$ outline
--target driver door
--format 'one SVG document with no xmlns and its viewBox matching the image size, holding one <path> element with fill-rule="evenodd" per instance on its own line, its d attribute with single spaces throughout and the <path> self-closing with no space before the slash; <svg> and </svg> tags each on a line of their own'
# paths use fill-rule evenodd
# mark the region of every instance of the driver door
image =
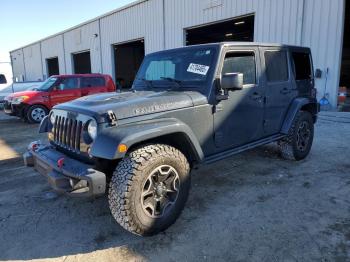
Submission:
<svg viewBox="0 0 350 262">
<path fill-rule="evenodd" d="M 79 82 L 77 77 L 71 77 L 69 78 L 62 78 L 62 80 L 58 81 L 53 88 L 53 89 L 50 93 L 50 99 L 51 105 L 52 107 L 58 104 L 59 104 L 73 100 L 78 98 L 81 97 L 81 91 L 79 87 Z"/>
<path fill-rule="evenodd" d="M 258 48 L 250 47 L 231 50 L 227 50 L 224 56 L 221 68 L 221 74 L 230 73 L 243 73 L 243 80 L 244 84 L 242 90 L 230 91 L 228 99 L 219 101 L 215 108 L 214 118 L 215 136 L 215 144 L 219 151 L 236 147 L 257 140 L 263 136 L 264 97 L 264 89 L 258 76 L 260 76 L 259 68 L 260 60 Z"/>
</svg>

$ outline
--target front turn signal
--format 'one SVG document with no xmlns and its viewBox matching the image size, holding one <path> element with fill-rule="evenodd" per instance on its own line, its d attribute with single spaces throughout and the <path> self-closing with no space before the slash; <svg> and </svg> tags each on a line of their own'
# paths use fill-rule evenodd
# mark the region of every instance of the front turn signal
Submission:
<svg viewBox="0 0 350 262">
<path fill-rule="evenodd" d="M 119 144 L 118 148 L 118 152 L 121 153 L 125 153 L 127 150 L 127 146 L 124 144 Z"/>
</svg>

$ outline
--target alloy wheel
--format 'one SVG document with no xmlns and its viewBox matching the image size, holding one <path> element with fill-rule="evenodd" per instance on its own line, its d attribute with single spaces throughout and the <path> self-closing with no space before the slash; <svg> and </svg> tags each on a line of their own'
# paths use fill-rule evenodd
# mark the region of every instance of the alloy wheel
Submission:
<svg viewBox="0 0 350 262">
<path fill-rule="evenodd" d="M 36 121 L 36 122 L 40 122 L 45 116 L 46 114 L 44 109 L 40 108 L 35 108 L 31 111 L 31 115 L 32 119 Z"/>
<path fill-rule="evenodd" d="M 179 193 L 180 185 L 179 176 L 176 170 L 172 167 L 168 165 L 163 165 L 154 169 L 148 177 L 144 183 L 143 188 L 142 186 L 141 201 L 142 207 L 147 215 L 153 218 L 158 218 L 163 216 L 175 203 L 177 199 Z"/>
<path fill-rule="evenodd" d="M 311 137 L 310 124 L 306 121 L 302 121 L 299 126 L 298 129 L 297 133 L 296 142 L 298 150 L 302 151 L 303 152 L 306 150 L 309 144 L 310 138 Z"/>
</svg>

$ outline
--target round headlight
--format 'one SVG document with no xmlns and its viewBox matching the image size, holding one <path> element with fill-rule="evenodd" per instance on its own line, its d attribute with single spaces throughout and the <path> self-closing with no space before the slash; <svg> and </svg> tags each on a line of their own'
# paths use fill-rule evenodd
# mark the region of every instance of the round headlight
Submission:
<svg viewBox="0 0 350 262">
<path fill-rule="evenodd" d="M 50 117 L 50 121 L 53 125 L 55 121 L 55 117 L 54 112 L 51 112 Z"/>
<path fill-rule="evenodd" d="M 95 120 L 90 120 L 89 124 L 88 125 L 88 133 L 92 140 L 94 140 L 96 138 L 97 134 L 97 124 Z"/>
</svg>

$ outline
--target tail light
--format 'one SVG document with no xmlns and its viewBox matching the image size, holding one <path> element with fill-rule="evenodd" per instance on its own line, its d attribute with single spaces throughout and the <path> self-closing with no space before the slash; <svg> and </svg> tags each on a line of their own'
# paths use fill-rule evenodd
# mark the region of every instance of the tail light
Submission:
<svg viewBox="0 0 350 262">
<path fill-rule="evenodd" d="M 311 96 L 312 98 L 316 98 L 317 96 L 317 89 L 316 88 L 312 88 L 311 91 Z"/>
</svg>

